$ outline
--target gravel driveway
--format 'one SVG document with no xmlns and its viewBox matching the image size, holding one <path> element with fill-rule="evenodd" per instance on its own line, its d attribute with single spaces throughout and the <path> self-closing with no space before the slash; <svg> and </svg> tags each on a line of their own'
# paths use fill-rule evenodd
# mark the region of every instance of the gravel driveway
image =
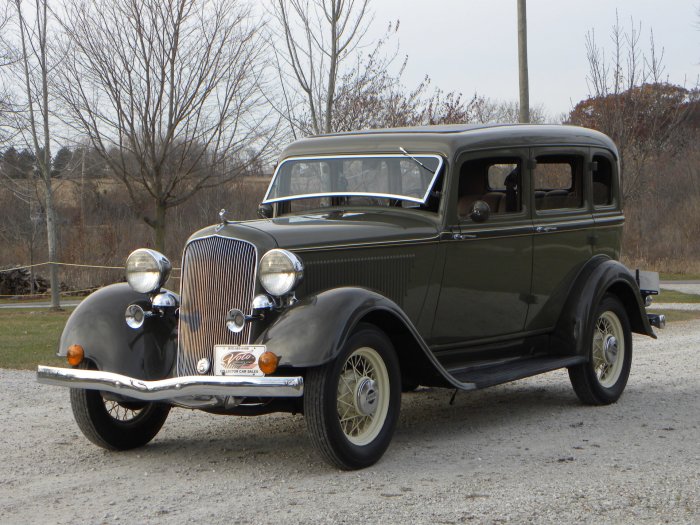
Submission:
<svg viewBox="0 0 700 525">
<path fill-rule="evenodd" d="M 627 390 L 617 405 L 593 408 L 578 404 L 564 370 L 470 394 L 458 393 L 454 405 L 449 405 L 450 391 L 434 389 L 404 395 L 400 422 L 391 446 L 379 464 L 360 472 L 339 472 L 317 459 L 306 437 L 301 416 L 273 415 L 254 418 L 233 418 L 175 409 L 158 437 L 147 448 L 113 454 L 94 447 L 80 434 L 72 418 L 66 389 L 35 384 L 34 373 L 0 370 L 0 463 L 0 523 L 9 523 L 395 523 L 700 523 L 700 322 L 671 323 L 657 341 L 636 336 L 634 364 Z"/>
</svg>

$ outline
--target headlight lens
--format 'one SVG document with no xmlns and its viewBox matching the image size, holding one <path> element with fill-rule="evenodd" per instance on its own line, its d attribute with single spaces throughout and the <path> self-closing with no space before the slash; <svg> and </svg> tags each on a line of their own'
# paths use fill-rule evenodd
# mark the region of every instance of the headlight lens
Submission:
<svg viewBox="0 0 700 525">
<path fill-rule="evenodd" d="M 170 261 L 163 255 L 153 250 L 147 249 L 138 249 L 131 253 L 128 258 L 126 264 L 126 276 L 128 284 L 136 291 L 142 293 L 150 293 L 156 291 L 167 281 L 172 267 Z"/>
<path fill-rule="evenodd" d="M 303 265 L 298 257 L 289 251 L 280 249 L 274 249 L 269 251 L 262 257 L 259 267 L 259 278 L 262 285 L 268 293 L 274 296 L 281 296 L 290 292 L 297 286 L 301 279 L 303 274 Z"/>
</svg>

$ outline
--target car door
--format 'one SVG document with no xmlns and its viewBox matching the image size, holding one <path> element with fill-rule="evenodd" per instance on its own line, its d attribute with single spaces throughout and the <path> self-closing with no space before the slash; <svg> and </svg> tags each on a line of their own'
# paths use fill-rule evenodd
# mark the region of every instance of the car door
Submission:
<svg viewBox="0 0 700 525">
<path fill-rule="evenodd" d="M 527 179 L 522 174 L 527 160 L 528 150 L 524 148 L 464 154 L 456 164 L 457 175 L 452 182 L 451 191 L 456 192 L 456 199 L 452 199 L 453 211 L 448 217 L 447 227 L 442 236 L 444 263 L 442 283 L 433 326 L 431 342 L 439 349 L 491 338 L 506 338 L 523 330 L 527 314 L 530 295 L 532 264 L 532 225 L 527 197 L 529 191 Z M 469 213 L 475 201 L 484 201 L 490 206 L 490 216 L 483 223 Z"/>
<path fill-rule="evenodd" d="M 529 308 L 526 327 L 528 331 L 549 330 L 555 325 L 574 279 L 583 266 L 592 256 L 595 239 L 590 201 L 590 173 L 591 167 L 589 147 L 547 147 L 543 148 L 532 148 L 530 162 L 532 191 L 530 197 L 533 211 L 534 239 L 532 286 L 533 301 Z"/>
</svg>

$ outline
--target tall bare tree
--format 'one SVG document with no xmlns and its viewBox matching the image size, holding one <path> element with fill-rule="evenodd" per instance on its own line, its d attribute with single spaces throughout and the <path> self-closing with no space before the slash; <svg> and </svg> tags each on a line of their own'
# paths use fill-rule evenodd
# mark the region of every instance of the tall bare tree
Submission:
<svg viewBox="0 0 700 525">
<path fill-rule="evenodd" d="M 339 78 L 345 73 L 343 65 L 347 62 L 353 65 L 356 49 L 360 46 L 367 31 L 369 19 L 369 0 L 273 0 L 271 11 L 277 25 L 273 28 L 275 40 L 282 43 L 275 47 L 279 75 L 284 79 L 283 86 L 284 114 L 288 115 L 288 121 L 294 133 L 315 134 L 332 132 L 333 127 L 334 107 L 336 103 Z"/>
<path fill-rule="evenodd" d="M 28 13 L 24 8 L 22 0 L 14 0 L 15 13 L 19 36 L 18 82 L 17 104 L 20 110 L 14 113 L 18 120 L 16 127 L 36 157 L 36 172 L 43 185 L 43 196 L 49 261 L 54 264 L 57 260 L 57 220 L 55 211 L 51 148 L 52 137 L 51 126 L 52 115 L 50 106 L 52 99 L 49 78 L 53 70 L 50 54 L 52 50 L 49 39 L 49 9 L 47 0 L 35 0 L 29 3 Z M 58 265 L 50 264 L 51 304 L 54 309 L 60 309 L 60 290 Z"/>
<path fill-rule="evenodd" d="M 75 130 L 86 136 L 125 187 L 137 211 L 154 232 L 156 248 L 165 251 L 166 218 L 167 210 L 185 201 L 202 189 L 218 184 L 236 174 L 241 153 L 264 148 L 267 129 L 263 127 L 266 116 L 261 110 L 259 59 L 265 47 L 257 23 L 252 21 L 249 8 L 235 0 L 69 0 L 63 25 L 66 35 L 65 62 L 61 70 L 65 110 Z"/>
<path fill-rule="evenodd" d="M 631 21 L 629 29 L 624 30 L 617 19 L 611 31 L 612 50 L 611 55 L 606 55 L 605 50 L 598 45 L 593 30 L 586 35 L 586 47 L 589 70 L 587 79 L 590 98 L 577 104 L 569 116 L 570 123 L 593 127 L 611 136 L 618 146 L 623 172 L 624 197 L 633 201 L 653 187 L 655 170 L 651 168 L 650 159 L 669 148 L 678 147 L 682 138 L 682 124 L 689 115 L 690 103 L 698 93 L 668 83 L 664 76 L 663 50 L 657 49 L 652 30 L 649 34 L 649 47 L 645 51 L 641 42 L 642 31 L 640 26 Z"/>
<path fill-rule="evenodd" d="M 11 44 L 7 38 L 10 19 L 10 6 L 9 2 L 4 2 L 0 4 L 0 147 L 4 146 L 10 135 L 9 131 L 10 125 L 11 107 L 8 90 L 5 84 L 6 75 L 4 74 L 13 61 Z"/>
</svg>

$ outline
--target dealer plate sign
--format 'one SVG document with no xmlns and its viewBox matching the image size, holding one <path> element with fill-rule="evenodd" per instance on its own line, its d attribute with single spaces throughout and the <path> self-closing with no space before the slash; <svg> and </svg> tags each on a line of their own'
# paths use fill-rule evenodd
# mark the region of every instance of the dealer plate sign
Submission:
<svg viewBox="0 0 700 525">
<path fill-rule="evenodd" d="M 214 371 L 215 375 L 250 376 L 264 376 L 258 365 L 258 358 L 266 349 L 265 345 L 214 345 Z"/>
</svg>

